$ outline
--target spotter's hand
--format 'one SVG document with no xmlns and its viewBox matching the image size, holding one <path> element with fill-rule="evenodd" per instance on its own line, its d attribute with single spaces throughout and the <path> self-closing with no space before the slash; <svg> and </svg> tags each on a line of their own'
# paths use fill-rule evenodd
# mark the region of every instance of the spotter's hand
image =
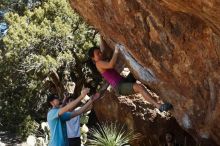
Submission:
<svg viewBox="0 0 220 146">
<path fill-rule="evenodd" d="M 90 89 L 88 88 L 83 88 L 81 92 L 82 97 L 83 96 L 86 96 L 90 91 Z"/>
</svg>

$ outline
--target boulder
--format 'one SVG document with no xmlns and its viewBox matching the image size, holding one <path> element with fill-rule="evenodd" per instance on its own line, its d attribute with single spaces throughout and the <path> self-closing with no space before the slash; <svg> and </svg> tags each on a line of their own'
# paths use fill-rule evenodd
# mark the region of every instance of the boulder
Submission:
<svg viewBox="0 0 220 146">
<path fill-rule="evenodd" d="M 189 1 L 183 0 L 134 0 L 130 1 L 126 0 L 89 0 L 85 1 L 75 0 L 70 0 L 71 6 L 84 17 L 86 21 L 95 27 L 104 37 L 107 43 L 113 48 L 116 43 L 123 44 L 120 57 L 133 73 L 137 79 L 146 84 L 150 89 L 156 93 L 165 101 L 172 103 L 174 107 L 172 113 L 175 118 L 181 127 L 187 131 L 201 145 L 205 145 L 209 146 L 220 145 L 220 90 L 220 10 L 220 2 L 216 0 L 202 1 L 204 0 L 193 0 Z"/>
</svg>

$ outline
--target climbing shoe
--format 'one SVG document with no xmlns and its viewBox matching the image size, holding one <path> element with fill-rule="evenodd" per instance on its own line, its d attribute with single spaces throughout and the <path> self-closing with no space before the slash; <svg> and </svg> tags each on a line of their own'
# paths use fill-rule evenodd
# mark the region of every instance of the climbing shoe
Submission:
<svg viewBox="0 0 220 146">
<path fill-rule="evenodd" d="M 165 103 L 161 105 L 159 109 L 160 111 L 161 112 L 171 110 L 173 108 L 172 104 L 168 103 Z"/>
</svg>

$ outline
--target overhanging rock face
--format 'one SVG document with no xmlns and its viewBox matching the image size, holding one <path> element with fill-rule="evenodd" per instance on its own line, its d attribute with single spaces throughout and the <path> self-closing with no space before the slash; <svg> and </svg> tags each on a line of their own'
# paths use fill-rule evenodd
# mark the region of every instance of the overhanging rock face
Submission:
<svg viewBox="0 0 220 146">
<path fill-rule="evenodd" d="M 115 42 L 123 45 L 125 49 L 121 51 L 121 56 L 137 78 L 147 85 L 163 99 L 173 104 L 174 108 L 173 114 L 182 128 L 189 132 L 202 145 L 220 145 L 220 101 L 220 31 L 220 1 L 216 0 L 202 1 L 204 0 L 192 0 L 190 1 L 182 0 L 106 0 L 70 0 L 71 6 L 77 11 L 104 36 L 108 44 L 113 46 Z"/>
</svg>

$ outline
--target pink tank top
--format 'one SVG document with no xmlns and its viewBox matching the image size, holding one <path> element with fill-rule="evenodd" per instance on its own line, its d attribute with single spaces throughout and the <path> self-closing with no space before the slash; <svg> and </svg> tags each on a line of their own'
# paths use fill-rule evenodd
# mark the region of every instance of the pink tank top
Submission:
<svg viewBox="0 0 220 146">
<path fill-rule="evenodd" d="M 114 69 L 110 69 L 106 70 L 106 71 L 102 73 L 102 77 L 103 76 L 105 80 L 107 80 L 109 84 L 113 87 L 116 87 L 123 79 L 123 77 Z"/>
</svg>

